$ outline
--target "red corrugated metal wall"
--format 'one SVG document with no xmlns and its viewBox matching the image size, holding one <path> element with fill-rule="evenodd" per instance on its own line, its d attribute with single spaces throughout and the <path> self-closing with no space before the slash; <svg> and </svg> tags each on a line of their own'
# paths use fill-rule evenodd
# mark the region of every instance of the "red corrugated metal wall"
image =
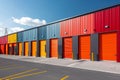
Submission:
<svg viewBox="0 0 120 80">
<path fill-rule="evenodd" d="M 95 26 L 94 23 L 95 25 L 94 17 L 94 13 L 86 15 L 80 17 L 80 26 L 78 27 L 80 27 L 79 31 L 79 35 L 84 34 L 90 34 L 94 33 Z"/>
<path fill-rule="evenodd" d="M 94 14 L 89 14 L 87 15 L 75 18 L 61 22 L 60 29 L 60 33 L 61 37 L 75 36 L 78 35 L 89 34 L 94 33 L 95 25 L 94 26 L 94 21 L 95 17 L 94 19 Z"/>
<path fill-rule="evenodd" d="M 8 40 L 7 37 L 8 36 L 2 36 L 4 37 L 0 37 L 0 44 L 6 44 Z"/>
<path fill-rule="evenodd" d="M 120 7 L 118 6 L 119 7 L 115 7 L 108 9 L 96 12 L 95 15 L 95 26 L 96 32 L 104 32 L 113 31 L 120 30 Z M 109 26 L 109 28 L 105 28 L 105 26 Z"/>
</svg>

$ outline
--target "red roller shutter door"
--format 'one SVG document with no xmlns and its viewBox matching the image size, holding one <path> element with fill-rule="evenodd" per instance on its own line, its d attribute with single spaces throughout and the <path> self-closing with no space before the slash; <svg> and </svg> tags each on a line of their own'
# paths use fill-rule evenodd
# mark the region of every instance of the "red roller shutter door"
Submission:
<svg viewBox="0 0 120 80">
<path fill-rule="evenodd" d="M 64 38 L 64 45 L 63 43 L 64 47 L 64 56 L 63 54 L 64 58 L 73 58 L 72 47 L 72 38 Z"/>
<path fill-rule="evenodd" d="M 51 52 L 50 53 L 51 55 L 49 56 L 53 57 L 58 58 L 58 39 L 51 39 L 50 42 L 50 47 L 51 51 L 50 49 Z"/>
<path fill-rule="evenodd" d="M 117 34 L 115 33 L 104 33 L 106 34 L 101 34 L 99 38 L 100 40 L 100 44 L 99 42 L 100 48 L 100 56 L 99 54 L 100 60 L 109 60 L 116 61 L 117 49 Z"/>
<path fill-rule="evenodd" d="M 86 36 L 80 36 L 79 39 L 79 58 L 82 59 L 90 59 L 90 36 L 88 35 Z"/>
</svg>

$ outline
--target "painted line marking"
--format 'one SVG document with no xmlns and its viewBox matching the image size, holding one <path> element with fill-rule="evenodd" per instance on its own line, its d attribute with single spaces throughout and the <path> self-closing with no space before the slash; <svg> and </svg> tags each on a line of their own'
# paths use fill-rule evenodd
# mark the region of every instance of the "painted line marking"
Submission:
<svg viewBox="0 0 120 80">
<path fill-rule="evenodd" d="M 8 66 L 3 65 L 5 66 L 0 66 L 0 70 L 2 68 L 14 67 L 15 66 L 21 66 L 19 65 L 6 65 Z"/>
<path fill-rule="evenodd" d="M 28 70 L 21 72 L 10 75 L 3 78 L 0 78 L 1 79 L 6 79 L 17 76 L 23 74 L 37 70 L 39 69 L 35 68 L 34 69 Z"/>
<path fill-rule="evenodd" d="M 8 70 L 18 68 L 23 68 L 25 66 L 15 66 L 17 67 L 7 68 L 1 68 L 0 70 Z"/>
<path fill-rule="evenodd" d="M 63 77 L 59 80 L 65 80 L 70 77 L 67 75 Z"/>
<path fill-rule="evenodd" d="M 10 80 L 21 78 L 31 76 L 41 74 L 48 72 L 46 71 L 39 71 L 41 72 L 36 72 L 29 74 L 27 74 L 15 77 L 11 78 L 7 78 Z"/>
</svg>

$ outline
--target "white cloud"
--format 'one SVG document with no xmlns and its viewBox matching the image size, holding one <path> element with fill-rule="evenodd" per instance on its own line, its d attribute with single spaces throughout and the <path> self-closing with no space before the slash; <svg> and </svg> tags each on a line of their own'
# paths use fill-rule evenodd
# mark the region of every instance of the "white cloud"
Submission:
<svg viewBox="0 0 120 80">
<path fill-rule="evenodd" d="M 4 28 L 0 27 L 0 36 L 3 36 L 4 34 Z"/>
<path fill-rule="evenodd" d="M 7 28 L 8 34 L 20 31 L 24 30 L 24 28 L 18 27 L 10 27 L 12 28 Z M 5 34 L 5 28 L 4 27 L 0 27 L 0 36 L 4 36 Z"/>
<path fill-rule="evenodd" d="M 19 19 L 18 19 L 14 17 L 12 17 L 13 22 L 23 25 L 31 26 L 35 27 L 40 26 L 46 24 L 46 20 L 34 19 L 33 19 L 29 17 L 22 17 Z"/>
<path fill-rule="evenodd" d="M 13 27 L 8 29 L 8 33 L 12 33 L 24 30 L 24 28 L 18 27 Z"/>
</svg>

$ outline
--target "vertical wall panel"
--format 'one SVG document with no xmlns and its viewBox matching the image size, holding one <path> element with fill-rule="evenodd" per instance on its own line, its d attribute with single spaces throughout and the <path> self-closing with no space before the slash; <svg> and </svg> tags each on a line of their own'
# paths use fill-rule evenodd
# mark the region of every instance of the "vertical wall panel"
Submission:
<svg viewBox="0 0 120 80">
<path fill-rule="evenodd" d="M 43 40 L 47 38 L 46 35 L 47 37 L 46 33 L 47 34 L 46 26 L 42 26 L 44 27 L 39 27 L 39 31 L 38 29 L 39 33 L 39 40 Z"/>
<path fill-rule="evenodd" d="M 89 34 L 94 33 L 94 27 L 95 29 L 94 20 L 94 13 L 90 14 L 89 14 L 79 17 L 64 21 L 61 22 L 60 27 L 60 35 L 61 37 L 74 36 L 78 35 Z"/>
<path fill-rule="evenodd" d="M 60 58 L 63 58 L 63 40 L 64 39 L 60 38 L 58 40 L 58 55 L 59 53 L 58 57 Z"/>
<path fill-rule="evenodd" d="M 23 32 L 23 41 L 30 41 L 37 40 L 37 28 L 33 28 L 35 29 L 31 29 Z"/>
<path fill-rule="evenodd" d="M 95 28 L 96 32 L 104 32 L 113 31 L 120 30 L 120 7 L 119 6 L 111 8 L 96 12 L 95 15 Z M 105 26 L 108 26 L 108 28 L 105 28 Z"/>
<path fill-rule="evenodd" d="M 47 39 L 55 38 L 59 38 L 60 36 L 60 24 L 59 23 L 55 23 L 55 24 L 48 25 L 47 28 Z"/>
<path fill-rule="evenodd" d="M 78 36 L 73 36 L 72 39 L 73 46 L 72 44 L 73 57 L 74 59 L 78 59 Z"/>
<path fill-rule="evenodd" d="M 91 60 L 96 61 L 100 60 L 99 59 L 98 55 L 99 57 L 99 37 L 97 33 L 94 34 L 91 34 Z"/>
<path fill-rule="evenodd" d="M 4 37 L 0 37 L 0 44 L 4 44 L 8 43 L 8 37 L 6 36 L 2 36 Z"/>
<path fill-rule="evenodd" d="M 79 32 L 80 36 L 82 34 L 90 34 L 94 33 L 94 27 L 95 29 L 94 20 L 94 13 L 90 14 L 88 14 L 80 17 L 79 19 L 80 23 L 80 24 L 79 28 L 80 26 Z"/>
<path fill-rule="evenodd" d="M 16 43 L 17 41 L 17 33 L 12 34 L 8 35 L 8 43 Z"/>
<path fill-rule="evenodd" d="M 46 57 L 49 58 L 50 56 L 50 40 L 48 38 L 46 41 L 46 45 L 45 49 L 46 53 Z"/>
<path fill-rule="evenodd" d="M 17 38 L 18 42 L 23 42 L 23 32 L 18 32 L 18 34 Z"/>
</svg>

